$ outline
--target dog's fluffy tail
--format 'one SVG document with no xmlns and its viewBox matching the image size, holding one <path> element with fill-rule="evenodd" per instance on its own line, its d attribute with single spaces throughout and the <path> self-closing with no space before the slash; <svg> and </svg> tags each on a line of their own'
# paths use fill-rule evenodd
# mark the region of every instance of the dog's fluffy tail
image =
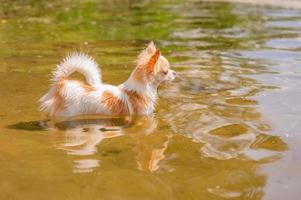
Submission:
<svg viewBox="0 0 301 200">
<path fill-rule="evenodd" d="M 64 59 L 57 67 L 53 74 L 53 81 L 56 82 L 62 79 L 62 78 L 66 78 L 74 72 L 76 71 L 82 73 L 85 77 L 87 83 L 93 86 L 95 86 L 101 84 L 101 75 L 100 70 L 97 63 L 96 62 L 93 58 L 83 53 L 73 53 L 64 58 Z"/>
</svg>

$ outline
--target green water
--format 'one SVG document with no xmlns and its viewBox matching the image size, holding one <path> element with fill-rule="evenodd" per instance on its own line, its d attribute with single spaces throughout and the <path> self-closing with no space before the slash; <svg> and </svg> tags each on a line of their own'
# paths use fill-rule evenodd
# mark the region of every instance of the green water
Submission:
<svg viewBox="0 0 301 200">
<path fill-rule="evenodd" d="M 48 1 L 1 1 L 0 16 L 0 199 L 183 199 L 274 199 L 299 199 L 301 194 L 301 158 L 300 153 L 301 103 L 301 11 L 272 7 L 259 7 L 242 4 L 160 0 L 154 1 L 105 0 L 101 1 Z M 177 71 L 178 76 L 172 84 L 159 88 L 159 102 L 154 116 L 142 117 L 113 118 L 101 116 L 92 116 L 60 122 L 50 121 L 38 111 L 38 100 L 48 89 L 53 68 L 68 52 L 79 50 L 89 53 L 101 64 L 104 82 L 118 84 L 126 80 L 134 66 L 137 54 L 150 40 L 154 40 L 163 53 L 170 61 L 173 69 Z"/>
</svg>

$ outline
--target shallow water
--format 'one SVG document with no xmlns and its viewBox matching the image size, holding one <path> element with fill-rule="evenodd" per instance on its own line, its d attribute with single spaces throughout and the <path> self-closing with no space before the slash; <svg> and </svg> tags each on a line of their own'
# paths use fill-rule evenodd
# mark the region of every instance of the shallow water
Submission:
<svg viewBox="0 0 301 200">
<path fill-rule="evenodd" d="M 0 199 L 299 199 L 301 183 L 300 129 L 301 103 L 301 34 L 300 29 L 301 11 L 269 7 L 257 7 L 244 4 L 185 1 L 107 1 L 97 2 L 90 1 L 78 3 L 56 1 L 45 3 L 33 1 L 29 3 L 3 1 L 0 10 L 0 162 Z M 84 51 L 92 55 L 101 65 L 104 82 L 118 84 L 126 80 L 134 66 L 135 57 L 149 41 L 154 39 L 179 75 L 172 84 L 159 88 L 160 99 L 154 116 L 117 118 L 88 116 L 61 122 L 50 121 L 39 113 L 37 101 L 46 91 L 49 86 L 50 73 L 66 53 L 76 50 Z"/>
</svg>

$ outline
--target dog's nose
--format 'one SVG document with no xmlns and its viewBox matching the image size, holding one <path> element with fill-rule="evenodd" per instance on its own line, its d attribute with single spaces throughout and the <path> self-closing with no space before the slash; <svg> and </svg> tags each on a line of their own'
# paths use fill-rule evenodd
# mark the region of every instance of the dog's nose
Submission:
<svg viewBox="0 0 301 200">
<path fill-rule="evenodd" d="M 176 76 L 176 72 L 174 71 L 172 71 L 173 75 Z"/>
</svg>

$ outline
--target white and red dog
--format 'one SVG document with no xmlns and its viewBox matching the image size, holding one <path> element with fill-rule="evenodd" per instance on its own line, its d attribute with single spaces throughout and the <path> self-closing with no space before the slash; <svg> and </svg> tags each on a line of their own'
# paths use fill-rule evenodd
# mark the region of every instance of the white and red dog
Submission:
<svg viewBox="0 0 301 200">
<path fill-rule="evenodd" d="M 117 115 L 145 115 L 153 113 L 157 98 L 157 88 L 162 83 L 172 81 L 175 77 L 175 72 L 170 70 L 169 63 L 156 48 L 152 41 L 146 49 L 141 52 L 137 60 L 137 65 L 127 81 L 118 86 L 114 86 L 102 83 L 101 78 L 100 71 L 96 62 L 90 57 L 84 54 L 78 53 L 73 54 L 65 58 L 58 66 L 54 74 L 52 86 L 47 93 L 40 100 L 40 110 L 49 116 L 57 118 L 64 117 L 70 117 L 79 115 L 92 114 Z M 86 82 L 68 79 L 68 76 L 76 71 L 81 73 L 85 76 Z"/>
</svg>

